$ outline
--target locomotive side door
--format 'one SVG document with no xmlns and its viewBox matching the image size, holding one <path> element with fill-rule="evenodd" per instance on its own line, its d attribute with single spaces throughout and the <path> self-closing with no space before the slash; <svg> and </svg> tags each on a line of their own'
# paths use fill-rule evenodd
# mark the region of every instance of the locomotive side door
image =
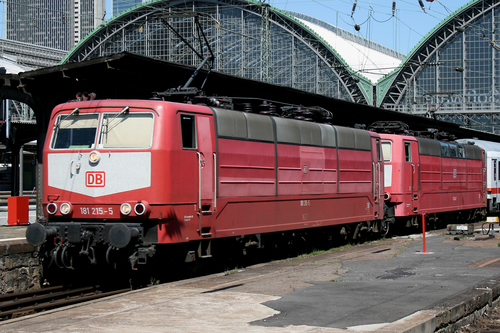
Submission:
<svg viewBox="0 0 500 333">
<path fill-rule="evenodd" d="M 216 209 L 215 184 L 216 156 L 214 146 L 214 138 L 213 117 L 204 115 L 196 115 L 197 123 L 198 150 L 199 180 L 199 193 L 198 214 L 200 214 L 200 226 L 199 231 L 202 236 L 209 237 L 212 235 L 212 223 L 213 217 L 212 212 Z"/>
<path fill-rule="evenodd" d="M 418 150 L 418 142 L 416 141 L 404 140 L 404 151 L 405 177 L 406 181 L 405 182 L 411 195 L 412 209 L 413 213 L 418 213 L 418 207 L 420 187 L 420 181 L 419 177 L 420 171 L 419 159 Z"/>
<path fill-rule="evenodd" d="M 372 137 L 372 151 L 373 177 L 372 181 L 373 187 L 372 189 L 373 193 L 374 206 L 375 211 L 379 211 L 380 215 L 384 212 L 379 210 L 383 209 L 383 205 L 380 205 L 380 201 L 383 195 L 384 191 L 384 184 L 383 182 L 384 178 L 382 160 L 383 160 L 381 147 L 381 143 L 380 138 Z M 383 198 L 382 201 L 383 204 Z"/>
<path fill-rule="evenodd" d="M 183 137 L 183 141 L 190 142 L 192 147 L 196 152 L 195 160 L 191 162 L 197 164 L 198 174 L 198 186 L 197 190 L 198 194 L 196 208 L 198 219 L 198 232 L 202 237 L 212 237 L 214 212 L 216 208 L 216 185 L 215 187 L 216 158 L 214 140 L 214 131 L 213 116 L 208 114 L 183 114 L 181 116 L 181 122 Z"/>
</svg>

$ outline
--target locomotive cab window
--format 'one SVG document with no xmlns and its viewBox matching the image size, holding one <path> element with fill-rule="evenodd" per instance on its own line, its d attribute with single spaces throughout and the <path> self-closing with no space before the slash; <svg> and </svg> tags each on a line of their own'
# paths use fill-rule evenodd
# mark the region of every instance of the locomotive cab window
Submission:
<svg viewBox="0 0 500 333">
<path fill-rule="evenodd" d="M 392 160 L 392 143 L 388 141 L 382 141 L 381 145 L 382 147 L 382 155 L 385 163 L 386 162 L 391 162 Z"/>
<path fill-rule="evenodd" d="M 51 145 L 51 149 L 73 149 L 92 148 L 94 147 L 98 121 L 98 114 L 61 114 L 58 118 L 54 127 L 53 137 Z"/>
<path fill-rule="evenodd" d="M 197 149 L 196 133 L 195 116 L 182 114 L 180 115 L 181 121 L 181 125 L 182 141 L 183 149 Z"/>
<path fill-rule="evenodd" d="M 405 158 L 406 162 L 412 162 L 411 149 L 411 143 L 409 142 L 405 142 Z"/>
<path fill-rule="evenodd" d="M 152 146 L 153 123 L 153 114 L 149 113 L 125 113 L 114 113 L 104 114 L 102 123 L 100 140 L 99 141 L 99 148 L 148 148 Z"/>
</svg>

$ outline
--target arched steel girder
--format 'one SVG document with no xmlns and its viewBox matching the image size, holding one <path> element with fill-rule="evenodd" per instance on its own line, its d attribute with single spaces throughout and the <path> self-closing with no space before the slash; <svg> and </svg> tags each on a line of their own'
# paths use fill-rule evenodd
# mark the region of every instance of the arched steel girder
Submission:
<svg viewBox="0 0 500 333">
<path fill-rule="evenodd" d="M 389 82 L 382 80 L 380 85 L 389 88 L 384 94 L 377 106 L 390 105 L 400 105 L 409 87 L 414 79 L 424 70 L 426 66 L 434 65 L 431 61 L 440 49 L 458 35 L 466 31 L 467 27 L 486 13 L 500 6 L 500 2 L 496 0 L 477 0 L 473 5 L 463 7 L 454 14 L 442 22 L 440 26 L 436 28 L 423 39 L 421 43 L 417 45 L 400 67 L 392 73 L 388 75 Z"/>
<path fill-rule="evenodd" d="M 497 113 L 480 114 L 482 113 L 471 113 L 449 114 L 436 114 L 436 118 L 440 121 L 450 122 L 454 123 L 459 124 L 464 128 L 482 131 L 485 131 L 485 127 L 487 127 L 487 132 L 496 134 L 500 133 L 500 113 L 496 112 Z"/>
<path fill-rule="evenodd" d="M 129 10 L 97 28 L 70 51 L 62 63 L 82 61 L 99 56 L 107 55 L 102 47 L 109 41 L 125 32 L 129 26 L 143 26 L 144 31 L 148 31 L 151 21 L 158 21 L 157 15 L 180 8 L 188 10 L 195 10 L 197 4 L 205 4 L 229 6 L 242 10 L 262 19 L 262 3 L 255 1 L 231 0 L 211 0 L 186 2 L 181 0 L 173 1 L 159 0 L 144 4 Z M 271 22 L 275 25 L 289 32 L 293 37 L 298 39 L 310 48 L 316 55 L 337 78 L 349 95 L 352 101 L 368 105 L 372 99 L 370 89 L 361 89 L 369 82 L 356 74 L 330 46 L 306 26 L 296 19 L 275 8 L 271 7 L 268 14 Z M 127 51 L 123 38 L 121 51 Z M 219 20 L 218 13 L 214 13 L 213 20 Z M 221 43 L 221 41 L 211 40 L 211 44 Z M 145 56 L 150 56 L 146 48 Z M 216 33 L 217 39 L 221 35 Z M 216 44 L 215 52 L 218 53 Z M 260 48 L 260 39 L 258 44 Z"/>
<path fill-rule="evenodd" d="M 295 19 L 291 20 L 289 16 L 283 13 L 279 13 L 278 11 L 273 11 L 270 15 L 271 20 L 282 27 L 286 27 L 286 30 L 300 38 L 304 43 L 310 47 L 319 58 L 323 60 L 332 71 L 339 79 L 349 93 L 353 101 L 362 104 L 369 104 L 368 101 L 372 99 L 365 95 L 358 84 L 362 79 L 343 61 L 341 57 L 337 55 L 335 51 L 331 49 L 329 45 L 318 36 L 305 26 Z"/>
</svg>

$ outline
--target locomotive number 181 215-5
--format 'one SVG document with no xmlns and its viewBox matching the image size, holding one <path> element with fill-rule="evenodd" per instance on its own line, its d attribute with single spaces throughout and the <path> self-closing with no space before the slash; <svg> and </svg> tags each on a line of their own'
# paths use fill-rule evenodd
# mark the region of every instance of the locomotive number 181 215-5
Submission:
<svg viewBox="0 0 500 333">
<path fill-rule="evenodd" d="M 83 215 L 113 215 L 113 208 L 111 207 L 80 207 L 80 213 Z"/>
</svg>

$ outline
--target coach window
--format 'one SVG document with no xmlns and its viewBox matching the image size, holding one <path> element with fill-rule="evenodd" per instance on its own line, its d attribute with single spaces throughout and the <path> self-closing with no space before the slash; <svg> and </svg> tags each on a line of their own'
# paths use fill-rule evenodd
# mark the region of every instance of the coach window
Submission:
<svg viewBox="0 0 500 333">
<path fill-rule="evenodd" d="M 196 134 L 195 116 L 189 115 L 181 114 L 181 123 L 182 141 L 183 149 L 197 149 Z"/>
<path fill-rule="evenodd" d="M 405 142 L 405 158 L 406 162 L 412 162 L 411 151 L 411 146 L 410 142 Z"/>
<path fill-rule="evenodd" d="M 497 170 L 500 174 L 500 162 L 498 162 L 498 166 Z M 496 179 L 499 179 L 500 177 L 498 178 Z"/>
<path fill-rule="evenodd" d="M 497 160 L 495 159 L 492 160 L 493 168 L 493 180 L 496 181 L 497 179 Z"/>
<path fill-rule="evenodd" d="M 391 162 L 392 160 L 392 143 L 388 141 L 382 141 L 382 153 L 384 161 L 385 162 Z"/>
<path fill-rule="evenodd" d="M 498 162 L 498 166 L 497 170 L 500 174 L 500 162 Z M 498 178 L 497 177 L 497 179 L 498 179 Z"/>
</svg>

